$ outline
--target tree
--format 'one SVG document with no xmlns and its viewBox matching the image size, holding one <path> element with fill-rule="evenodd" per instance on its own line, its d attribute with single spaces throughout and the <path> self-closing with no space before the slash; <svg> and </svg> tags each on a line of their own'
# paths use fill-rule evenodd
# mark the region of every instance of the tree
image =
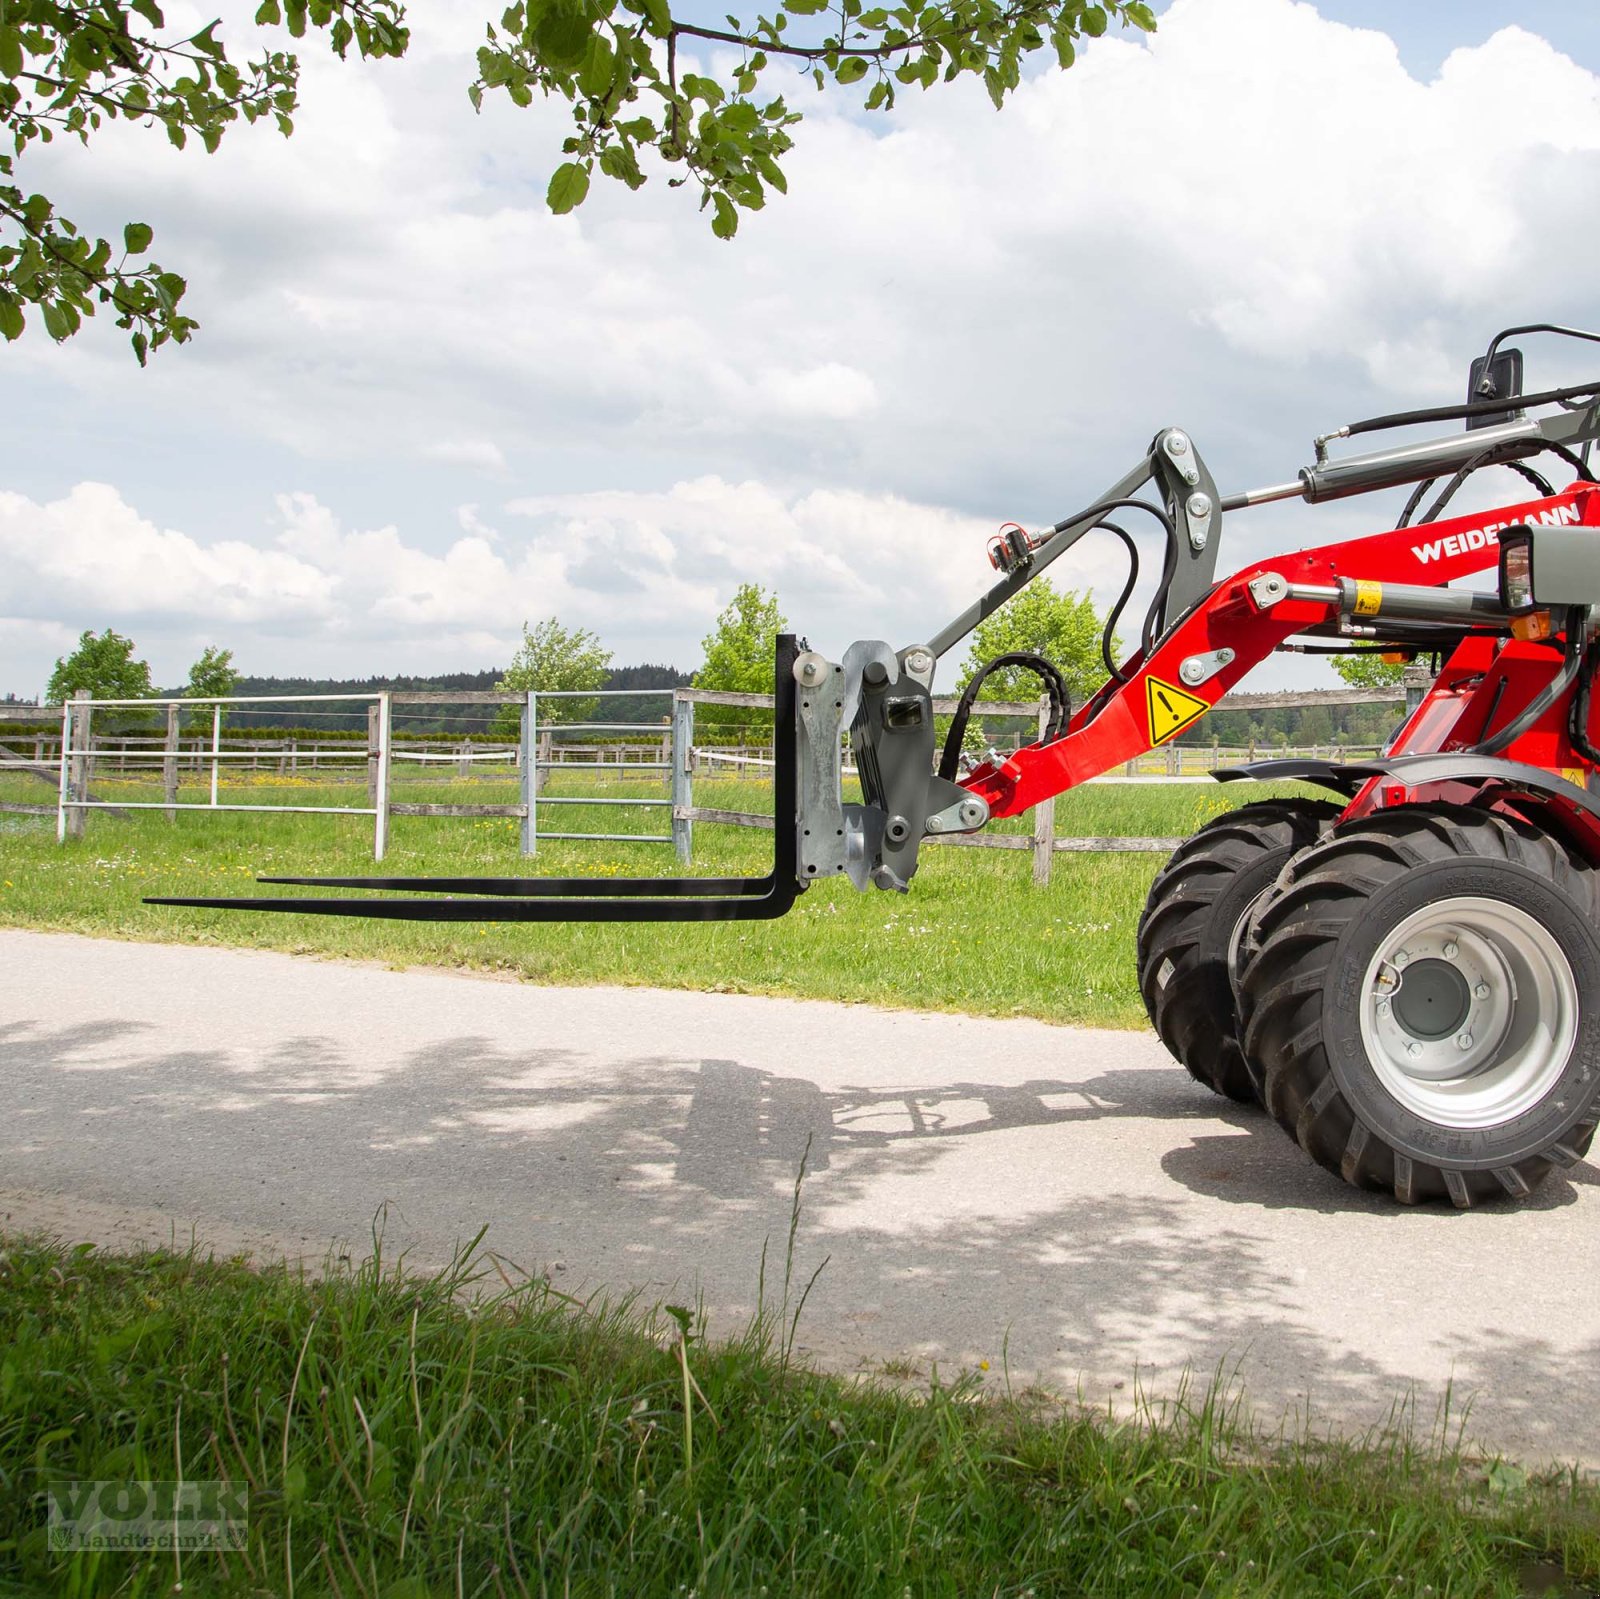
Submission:
<svg viewBox="0 0 1600 1599">
<path fill-rule="evenodd" d="M 1385 688 L 1398 685 L 1402 682 L 1406 664 L 1399 660 L 1391 660 L 1381 654 L 1355 654 L 1333 657 L 1333 668 L 1348 685 L 1359 688 Z"/>
<path fill-rule="evenodd" d="M 694 687 L 719 691 L 770 695 L 773 691 L 776 636 L 789 627 L 775 593 L 769 594 L 758 584 L 742 584 L 718 618 L 712 632 L 702 641 L 703 663 L 694 676 Z M 770 726 L 770 715 L 742 707 L 696 705 L 697 726 L 735 739 L 751 726 Z"/>
<path fill-rule="evenodd" d="M 1020 82 L 1023 57 L 1050 46 L 1062 68 L 1072 65 L 1078 40 L 1102 36 L 1113 23 L 1151 32 L 1156 20 L 1145 0 L 909 0 L 894 9 L 841 0 L 775 0 L 774 8 L 715 26 L 673 12 L 669 0 L 514 0 L 488 28 L 468 94 L 474 108 L 495 91 L 525 108 L 538 96 L 567 101 L 573 121 L 545 195 L 552 212 L 568 213 L 585 200 L 595 169 L 635 190 L 647 180 L 640 156 L 649 153 L 697 198 L 718 238 L 734 236 L 740 209 L 757 210 L 788 185 L 781 166 L 802 114 L 760 88 L 775 61 L 797 66 L 821 92 L 828 83 L 859 89 L 868 112 L 890 112 L 899 90 L 977 75 L 998 109 Z M 64 134 L 86 143 L 104 124 L 121 119 L 163 130 L 180 149 L 192 134 L 211 152 L 232 124 L 271 118 L 287 136 L 297 104 L 298 56 L 268 47 L 236 66 L 212 23 L 193 35 L 166 37 L 158 0 L 0 0 L 0 122 L 14 150 L 0 154 L 0 332 L 14 340 L 25 330 L 24 306 L 36 305 L 49 336 L 64 341 L 99 304 L 108 306 L 142 362 L 161 343 L 186 341 L 197 324 L 179 310 L 186 280 L 144 257 L 153 240 L 147 223 L 125 223 L 120 254 L 104 237 L 91 240 L 42 193 L 25 194 L 17 164 L 31 146 Z M 258 28 L 286 23 L 293 38 L 321 29 L 342 58 L 353 41 L 367 58 L 401 56 L 409 43 L 402 0 L 263 0 L 254 17 Z M 680 46 L 715 60 L 702 74 L 680 65 Z"/>
<path fill-rule="evenodd" d="M 1107 675 L 1099 652 L 1102 624 L 1088 592 L 1057 591 L 1048 577 L 1037 577 L 975 629 L 959 682 L 963 690 L 983 664 L 1002 654 L 1025 651 L 1044 656 L 1060 669 L 1076 707 L 1103 685 Z M 1036 676 L 1020 668 L 1008 668 L 991 674 L 980 691 L 979 700 L 1015 701 L 1036 699 L 1042 688 Z"/>
<path fill-rule="evenodd" d="M 197 324 L 178 308 L 187 287 L 183 278 L 144 258 L 154 231 L 142 221 L 123 225 L 121 252 L 103 237 L 92 240 L 42 193 L 25 194 L 18 169 L 30 147 L 65 136 L 85 143 L 106 124 L 120 119 L 162 130 L 181 149 L 193 134 L 210 153 L 233 123 L 270 119 L 288 136 L 297 104 L 298 56 L 270 48 L 237 66 L 228 56 L 215 21 L 191 36 L 162 36 L 165 22 L 157 0 L 98 0 L 84 5 L 61 0 L 0 0 L 0 124 L 10 149 L 0 149 L 0 330 L 9 341 L 22 336 L 26 305 L 36 306 L 48 335 L 61 342 L 101 305 L 108 306 L 118 326 L 130 330 L 134 352 L 142 365 L 151 349 L 187 339 Z M 281 0 L 264 0 L 254 18 L 259 26 L 286 21 L 291 36 L 303 38 L 309 26 L 328 32 L 330 45 L 342 58 L 353 41 L 365 57 L 399 56 L 408 44 L 401 0 Z"/>
<path fill-rule="evenodd" d="M 154 693 L 148 662 L 133 659 L 134 642 L 108 627 L 103 634 L 97 635 L 91 630 L 82 632 L 76 649 L 69 655 L 57 660 L 46 690 L 47 702 L 58 703 L 70 699 L 80 690 L 88 690 L 92 698 L 126 700 L 151 697 Z"/>
<path fill-rule="evenodd" d="M 189 670 L 185 693 L 187 697 L 201 699 L 230 695 L 237 685 L 240 675 L 232 666 L 233 652 L 208 645 Z M 212 706 L 199 706 L 189 713 L 195 726 L 210 725 L 213 715 Z M 226 724 L 226 711 L 224 707 L 222 721 Z"/>
<path fill-rule="evenodd" d="M 567 629 L 552 615 L 531 629 L 524 623 L 523 640 L 506 673 L 495 685 L 500 690 L 518 692 L 592 691 L 606 686 L 612 657 L 595 634 L 583 628 Z M 538 706 L 539 724 L 590 720 L 598 703 L 592 699 L 556 699 Z M 498 736 L 515 737 L 520 727 L 520 708 L 514 705 L 502 706 L 490 730 Z"/>
</svg>

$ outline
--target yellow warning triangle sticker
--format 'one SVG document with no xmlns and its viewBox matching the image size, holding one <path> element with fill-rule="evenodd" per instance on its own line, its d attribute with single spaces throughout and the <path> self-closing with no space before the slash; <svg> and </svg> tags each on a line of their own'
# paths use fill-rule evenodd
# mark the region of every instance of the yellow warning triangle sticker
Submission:
<svg viewBox="0 0 1600 1599">
<path fill-rule="evenodd" d="M 1211 703 L 1171 684 L 1150 676 L 1146 681 L 1149 736 L 1151 745 L 1158 745 L 1174 737 L 1211 709 Z"/>
</svg>

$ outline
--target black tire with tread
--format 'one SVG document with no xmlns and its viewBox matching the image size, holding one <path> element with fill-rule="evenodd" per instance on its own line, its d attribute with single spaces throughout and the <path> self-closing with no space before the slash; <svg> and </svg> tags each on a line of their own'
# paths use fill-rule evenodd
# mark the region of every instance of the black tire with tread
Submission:
<svg viewBox="0 0 1600 1599">
<path fill-rule="evenodd" d="M 1573 1165 L 1588 1152 L 1600 1117 L 1600 904 L 1597 874 L 1528 822 L 1484 809 L 1446 804 L 1415 804 L 1377 812 L 1339 826 L 1293 861 L 1254 912 L 1240 979 L 1245 1048 L 1262 1079 L 1266 1110 L 1315 1161 L 1356 1187 L 1386 1191 L 1405 1203 L 1446 1199 L 1462 1210 L 1490 1198 L 1524 1199 L 1557 1167 Z M 1467 1132 L 1441 1126 L 1409 1110 L 1384 1089 L 1359 1042 L 1360 980 L 1384 930 L 1432 899 L 1485 892 L 1536 915 L 1555 935 L 1572 969 L 1579 996 L 1578 1034 L 1561 1079 L 1528 1111 L 1499 1126 Z"/>
<path fill-rule="evenodd" d="M 1228 954 L 1237 923 L 1296 853 L 1315 842 L 1339 815 L 1340 807 L 1325 801 L 1288 798 L 1251 802 L 1206 824 L 1176 850 L 1151 887 L 1138 929 L 1138 981 L 1150 1019 L 1163 1043 L 1196 1080 L 1218 1094 L 1243 1103 L 1259 1102 L 1259 1092 L 1243 1053 Z"/>
</svg>

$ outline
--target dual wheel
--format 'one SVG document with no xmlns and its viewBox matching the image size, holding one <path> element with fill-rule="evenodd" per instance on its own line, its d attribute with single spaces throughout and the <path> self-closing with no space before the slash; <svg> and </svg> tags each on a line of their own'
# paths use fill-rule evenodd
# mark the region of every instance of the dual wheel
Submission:
<svg viewBox="0 0 1600 1599">
<path fill-rule="evenodd" d="M 1318 802 L 1270 799 L 1221 817 L 1183 844 L 1153 884 L 1139 931 L 1139 983 L 1156 1032 L 1197 1079 L 1228 1098 L 1259 1101 L 1312 1158 L 1357 1186 L 1387 1190 L 1404 1202 L 1446 1198 L 1461 1208 L 1495 1196 L 1525 1197 L 1555 1166 L 1573 1164 L 1587 1152 L 1600 1116 L 1600 932 L 1595 873 L 1574 861 L 1560 844 L 1521 821 L 1484 810 L 1441 804 L 1402 806 L 1335 827 L 1336 807 Z"/>
</svg>

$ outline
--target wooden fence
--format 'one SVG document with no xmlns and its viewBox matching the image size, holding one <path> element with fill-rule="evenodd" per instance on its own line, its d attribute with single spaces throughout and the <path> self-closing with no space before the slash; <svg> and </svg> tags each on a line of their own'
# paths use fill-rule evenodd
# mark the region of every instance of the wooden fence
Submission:
<svg viewBox="0 0 1600 1599">
<path fill-rule="evenodd" d="M 56 816 L 58 839 L 82 836 L 89 811 L 162 810 L 169 820 L 190 810 L 329 813 L 373 817 L 375 859 L 383 859 L 392 816 L 518 819 L 523 854 L 534 855 L 541 838 L 671 843 L 684 865 L 692 860 L 695 823 L 773 829 L 772 816 L 695 804 L 695 777 L 730 766 L 741 776 L 770 768 L 770 750 L 701 748 L 694 737 L 697 704 L 771 712 L 772 696 L 682 688 L 625 693 L 670 695 L 671 717 L 663 724 L 560 724 L 568 737 L 557 741 L 555 725 L 539 721 L 539 701 L 562 696 L 496 691 L 400 692 L 279 698 L 301 706 L 313 698 L 367 703 L 366 738 L 335 743 L 222 734 L 224 706 L 280 703 L 267 697 L 230 697 L 224 700 L 95 701 L 83 692 L 62 707 L 0 706 L 0 773 L 25 774 L 57 787 L 55 804 L 0 803 L 0 811 Z M 930 836 L 928 844 L 1031 852 L 1034 881 L 1048 883 L 1053 857 L 1061 852 L 1170 852 L 1181 840 L 1151 837 L 1057 836 L 1054 802 L 1035 807 L 1033 832 Z M 223 768 L 299 776 L 303 771 L 334 772 L 364 785 L 365 805 L 268 804 L 219 799 Z M 394 737 L 395 710 L 440 704 L 518 707 L 520 730 L 516 741 Z M 515 803 L 427 803 L 393 798 L 395 762 L 437 767 L 455 778 L 497 769 L 519 781 Z M 659 799 L 564 797 L 545 793 L 549 772 L 574 765 L 662 773 L 666 795 Z M 662 834 L 541 830 L 540 811 L 564 805 L 660 808 L 670 814 L 670 830 Z M 1277 709 L 1318 705 L 1395 704 L 1420 695 L 1414 685 L 1409 693 L 1353 689 L 1224 697 L 1218 709 Z M 1218 750 L 1169 745 L 1125 766 L 1120 781 L 1183 778 L 1187 758 L 1206 768 L 1217 763 Z M 93 724 L 96 711 L 165 708 L 165 733 L 97 736 Z M 160 801 L 106 800 L 91 790 L 93 780 L 160 769 Z M 981 716 L 1036 719 L 1042 734 L 1049 706 L 1042 701 L 982 704 Z M 213 707 L 210 739 L 182 735 L 179 716 L 199 703 Z M 209 776 L 209 803 L 179 801 L 184 772 Z M 59 718 L 59 730 L 7 729 L 42 713 Z M 935 714 L 953 715 L 955 698 L 936 698 Z M 1327 747 L 1331 759 L 1367 751 Z M 589 732 L 590 743 L 571 742 L 572 732 Z"/>
</svg>

